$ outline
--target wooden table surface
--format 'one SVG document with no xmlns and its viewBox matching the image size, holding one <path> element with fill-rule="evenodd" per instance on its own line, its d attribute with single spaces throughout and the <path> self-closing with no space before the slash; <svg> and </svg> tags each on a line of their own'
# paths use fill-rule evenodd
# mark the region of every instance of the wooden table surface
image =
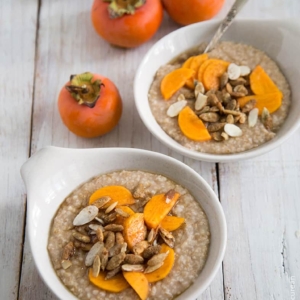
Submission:
<svg viewBox="0 0 300 300">
<path fill-rule="evenodd" d="M 101 147 L 127 147 L 142 148 L 164 153 L 184 162 L 202 175 L 218 194 L 228 222 L 228 244 L 223 264 L 211 285 L 198 299 L 214 300 L 225 299 L 255 299 L 288 300 L 300 299 L 300 131 L 274 151 L 252 160 L 228 164 L 203 163 L 183 157 L 166 148 L 151 135 L 142 123 L 134 106 L 133 95 L 133 81 L 136 70 L 142 58 L 150 47 L 163 36 L 179 27 L 166 16 L 161 27 L 152 40 L 138 48 L 127 50 L 112 47 L 94 33 L 90 19 L 91 0 L 25 0 L 0 1 L 0 151 L 1 155 L 0 180 L 0 300 L 19 299 L 26 300 L 57 299 L 40 279 L 32 258 L 26 233 L 26 191 L 19 172 L 21 165 L 37 150 L 48 145 L 78 148 Z M 124 111 L 119 125 L 110 133 L 103 137 L 89 140 L 76 137 L 64 127 L 57 111 L 56 101 L 60 89 L 70 75 L 85 71 L 100 73 L 112 79 L 119 88 L 124 102 Z M 244 8 L 238 18 L 298 18 L 300 11 L 300 0 L 251 0 Z M 217 18 L 223 18 L 234 0 L 228 0 Z"/>
</svg>

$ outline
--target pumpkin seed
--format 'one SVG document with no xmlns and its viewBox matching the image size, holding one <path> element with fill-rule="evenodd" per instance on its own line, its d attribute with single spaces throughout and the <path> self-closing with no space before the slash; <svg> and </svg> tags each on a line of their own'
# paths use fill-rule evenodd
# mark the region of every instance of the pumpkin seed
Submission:
<svg viewBox="0 0 300 300">
<path fill-rule="evenodd" d="M 247 88 L 243 85 L 238 85 L 234 87 L 233 91 L 239 93 L 243 93 L 245 95 L 249 94 L 248 93 L 248 92 Z"/>
<path fill-rule="evenodd" d="M 223 89 L 226 85 L 228 83 L 229 77 L 228 73 L 227 72 L 223 73 L 220 77 L 220 89 Z"/>
<path fill-rule="evenodd" d="M 215 132 L 220 130 L 224 127 L 226 123 L 209 123 L 207 126 L 207 130 L 210 132 Z"/>
<path fill-rule="evenodd" d="M 73 232 L 72 234 L 74 238 L 81 242 L 85 243 L 89 243 L 91 240 L 91 238 L 89 236 L 82 234 L 78 232 Z"/>
<path fill-rule="evenodd" d="M 163 261 L 162 263 L 160 263 L 154 266 L 149 266 L 145 269 L 144 273 L 147 274 L 147 273 L 151 273 L 160 268 L 164 263 Z"/>
<path fill-rule="evenodd" d="M 267 130 L 272 130 L 273 126 L 273 122 L 272 117 L 270 114 L 269 110 L 268 109 L 264 107 L 262 111 L 262 122 L 264 126 Z"/>
<path fill-rule="evenodd" d="M 112 257 L 108 262 L 106 266 L 106 269 L 110 271 L 118 267 L 124 260 L 126 256 L 126 254 L 122 252 Z"/>
<path fill-rule="evenodd" d="M 164 229 L 165 228 L 160 227 L 159 231 L 160 235 L 164 241 L 169 247 L 173 248 L 175 243 L 175 239 L 171 233 Z"/>
<path fill-rule="evenodd" d="M 120 253 L 122 248 L 122 245 L 121 244 L 117 244 L 115 245 L 109 249 L 108 256 L 108 257 L 112 257 Z"/>
<path fill-rule="evenodd" d="M 247 84 L 247 80 L 241 77 L 239 77 L 239 78 L 235 80 L 231 80 L 230 82 L 231 86 L 235 86 L 234 87 L 238 85 L 245 85 Z"/>
<path fill-rule="evenodd" d="M 122 269 L 123 271 L 134 272 L 140 272 L 144 271 L 144 266 L 139 264 L 134 265 L 130 264 L 124 264 L 122 265 Z"/>
<path fill-rule="evenodd" d="M 103 196 L 105 197 L 102 197 L 93 202 L 93 205 L 97 207 L 99 209 L 101 208 L 111 200 L 111 197 L 107 196 Z"/>
<path fill-rule="evenodd" d="M 119 232 L 124 230 L 124 227 L 122 225 L 114 224 L 108 224 L 110 225 L 106 225 L 104 228 L 105 230 L 115 232 Z"/>
<path fill-rule="evenodd" d="M 207 112 L 209 113 L 204 113 L 200 115 L 200 119 L 204 120 L 202 121 L 211 122 L 218 122 L 220 118 L 220 117 L 217 113 L 213 112 Z"/>
<path fill-rule="evenodd" d="M 245 123 L 247 118 L 246 114 L 242 113 L 241 113 L 239 118 L 239 122 L 240 124 L 244 124 Z"/>
<path fill-rule="evenodd" d="M 108 272 L 107 273 L 105 279 L 106 280 L 107 280 L 113 277 L 121 271 L 121 266 L 118 266 L 118 267 Z"/>
<path fill-rule="evenodd" d="M 115 236 L 115 240 L 116 244 L 118 244 L 122 245 L 124 242 L 124 238 L 122 234 L 123 233 L 117 232 L 116 232 Z"/>
<path fill-rule="evenodd" d="M 226 118 L 226 122 L 229 124 L 234 124 L 234 118 L 232 114 L 228 114 Z"/>
<path fill-rule="evenodd" d="M 107 237 L 105 243 L 105 247 L 108 251 L 111 248 L 115 245 L 115 234 L 113 232 L 109 231 L 107 235 Z"/>
<path fill-rule="evenodd" d="M 62 260 L 68 260 L 73 256 L 75 252 L 75 248 L 73 242 L 68 242 L 70 243 L 66 244 L 63 250 L 62 256 Z"/>
<path fill-rule="evenodd" d="M 103 249 L 103 243 L 99 242 L 95 243 L 87 254 L 85 260 L 85 264 L 87 267 L 92 266 L 94 260 L 97 254 L 98 255 L 99 255 Z"/>
<path fill-rule="evenodd" d="M 250 100 L 249 100 L 242 109 L 243 114 L 244 113 L 247 113 L 251 111 L 255 106 L 257 101 L 254 99 Z"/>
<path fill-rule="evenodd" d="M 119 208 L 115 208 L 115 212 L 119 215 L 125 218 L 127 218 L 131 215 L 126 212 Z"/>
<path fill-rule="evenodd" d="M 114 202 L 105 210 L 105 214 L 107 214 L 111 212 L 111 211 L 115 209 L 115 208 L 118 204 L 117 200 L 116 202 Z"/>
<path fill-rule="evenodd" d="M 143 257 L 146 259 L 148 259 L 159 253 L 161 249 L 161 246 L 159 245 L 154 245 L 156 246 L 151 246 L 146 249 L 143 253 Z"/>
<path fill-rule="evenodd" d="M 94 277 L 98 277 L 100 270 L 100 268 L 101 264 L 99 254 L 98 256 L 97 254 L 94 260 L 92 268 L 92 272 Z"/>
<path fill-rule="evenodd" d="M 142 264 L 144 262 L 144 258 L 142 256 L 133 254 L 126 254 L 126 256 L 124 260 L 124 263 L 133 265 L 138 264 Z"/>
<path fill-rule="evenodd" d="M 210 94 L 207 99 L 207 101 L 208 105 L 212 106 L 216 106 L 219 101 L 217 96 L 214 94 Z"/>
<path fill-rule="evenodd" d="M 138 243 L 133 247 L 133 253 L 139 255 L 140 255 L 151 245 L 146 241 L 142 241 Z"/>
<path fill-rule="evenodd" d="M 222 132 L 221 135 L 222 136 L 224 140 L 228 140 L 229 138 L 228 134 L 224 132 Z"/>
<path fill-rule="evenodd" d="M 185 97 L 182 93 L 178 96 L 177 101 L 179 101 L 185 100 Z"/>
<path fill-rule="evenodd" d="M 101 269 L 104 271 L 107 265 L 108 259 L 108 250 L 104 247 L 102 250 L 101 254 L 100 255 L 101 265 Z"/>
<path fill-rule="evenodd" d="M 162 253 L 154 255 L 149 261 L 148 259 L 147 265 L 150 266 L 154 266 L 161 263 L 165 260 L 169 253 L 169 251 L 165 252 L 167 253 Z"/>
</svg>

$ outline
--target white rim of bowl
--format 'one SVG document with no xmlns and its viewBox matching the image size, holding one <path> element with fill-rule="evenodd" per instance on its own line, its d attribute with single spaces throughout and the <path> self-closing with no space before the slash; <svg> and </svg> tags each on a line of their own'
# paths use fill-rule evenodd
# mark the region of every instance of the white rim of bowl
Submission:
<svg viewBox="0 0 300 300">
<path fill-rule="evenodd" d="M 169 148 L 185 156 L 198 160 L 210 162 L 228 162 L 244 160 L 259 156 L 273 150 L 279 146 L 292 135 L 293 135 L 300 125 L 300 118 L 291 126 L 286 134 L 278 138 L 272 140 L 258 147 L 239 153 L 219 155 L 221 154 L 212 154 L 199 152 L 186 148 L 174 140 L 177 144 L 171 145 L 158 133 L 151 126 L 147 119 L 143 114 L 143 108 L 138 100 L 139 95 L 138 90 L 138 77 L 141 76 L 144 66 L 147 62 L 153 50 L 162 44 L 167 40 L 178 34 L 178 32 L 183 32 L 193 27 L 199 27 L 199 29 L 204 26 L 215 25 L 220 23 L 220 20 L 209 20 L 183 27 L 176 30 L 163 37 L 150 48 L 140 63 L 134 79 L 134 93 L 135 105 L 140 117 L 147 128 L 157 139 Z M 234 21 L 235 23 L 259 21 L 263 23 L 277 23 L 286 24 L 291 22 L 291 20 L 268 20 L 252 19 L 238 19 Z M 295 21 L 294 24 L 300 25 L 300 23 Z M 160 128 L 163 134 L 167 134 Z"/>
</svg>

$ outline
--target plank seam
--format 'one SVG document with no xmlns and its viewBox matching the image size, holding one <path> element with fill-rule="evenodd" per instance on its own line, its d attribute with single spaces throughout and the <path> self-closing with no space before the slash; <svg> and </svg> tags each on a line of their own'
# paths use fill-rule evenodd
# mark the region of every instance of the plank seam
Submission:
<svg viewBox="0 0 300 300">
<path fill-rule="evenodd" d="M 36 31 L 35 36 L 35 46 L 34 63 L 33 82 L 32 95 L 31 116 L 30 126 L 29 141 L 28 157 L 32 156 L 31 155 L 32 144 L 33 114 L 34 107 L 35 93 L 36 74 L 37 70 L 37 61 L 38 39 L 39 35 L 40 19 L 40 13 L 42 2 L 42 0 L 38 0 L 37 11 Z M 20 299 L 20 287 L 22 275 L 22 271 L 24 254 L 24 246 L 26 231 L 27 206 L 27 197 L 26 197 L 24 205 L 24 210 L 25 210 L 23 222 L 22 244 L 22 248 L 20 260 L 20 266 L 19 270 L 20 270 L 19 276 L 18 287 L 17 295 L 17 299 Z"/>
</svg>

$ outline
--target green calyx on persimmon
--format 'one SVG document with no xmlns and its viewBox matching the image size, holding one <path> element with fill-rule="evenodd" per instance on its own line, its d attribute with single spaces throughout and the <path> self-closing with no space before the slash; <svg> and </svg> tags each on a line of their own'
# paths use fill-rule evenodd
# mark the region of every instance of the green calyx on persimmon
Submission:
<svg viewBox="0 0 300 300">
<path fill-rule="evenodd" d="M 95 106 L 96 103 L 100 96 L 100 91 L 103 84 L 100 80 L 96 80 L 92 82 L 93 74 L 89 72 L 86 72 L 81 74 L 75 75 L 71 75 L 70 80 L 70 85 L 67 85 L 66 88 L 70 93 L 75 100 L 81 105 L 81 104 L 86 105 L 91 108 Z"/>
<path fill-rule="evenodd" d="M 126 14 L 130 15 L 134 14 L 136 9 L 144 5 L 146 1 L 147 0 L 102 0 L 105 2 L 109 2 L 108 10 L 110 18 L 114 19 L 122 16 Z"/>
</svg>

